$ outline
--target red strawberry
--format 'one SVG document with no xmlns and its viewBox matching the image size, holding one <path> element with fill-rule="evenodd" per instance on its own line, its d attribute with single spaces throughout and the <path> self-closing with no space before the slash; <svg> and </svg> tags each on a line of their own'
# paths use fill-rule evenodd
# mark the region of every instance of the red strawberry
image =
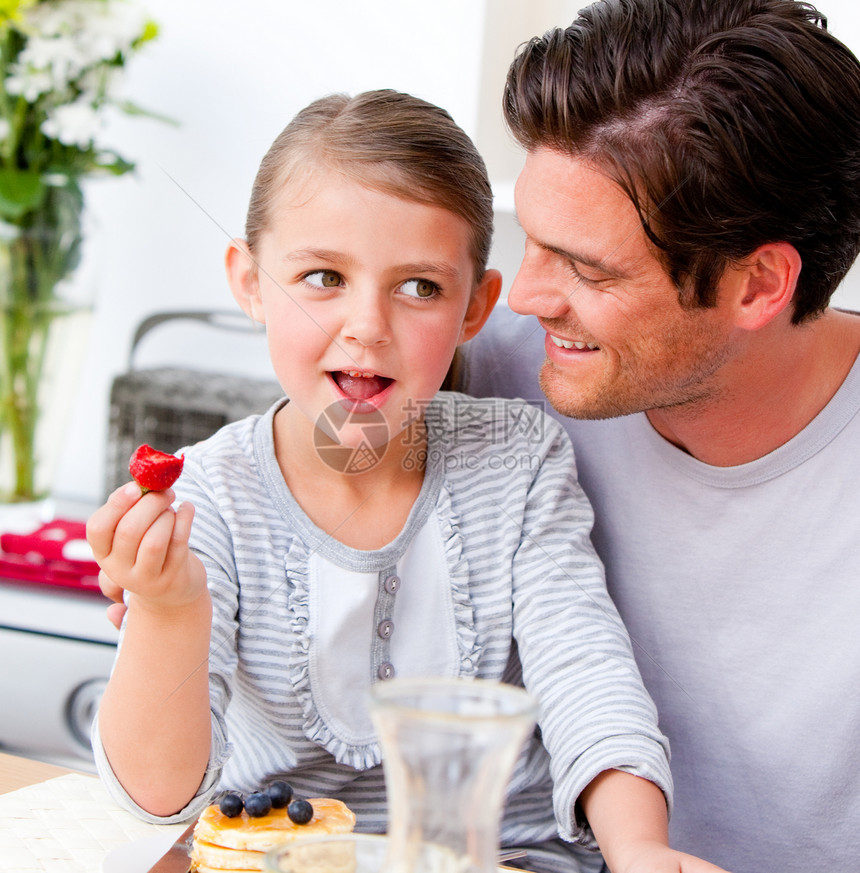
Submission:
<svg viewBox="0 0 860 873">
<path fill-rule="evenodd" d="M 138 447 L 131 456 L 129 467 L 129 471 L 141 489 L 143 494 L 152 491 L 159 491 L 167 489 L 177 480 L 182 470 L 184 462 L 183 457 L 158 451 L 145 444 Z"/>
</svg>

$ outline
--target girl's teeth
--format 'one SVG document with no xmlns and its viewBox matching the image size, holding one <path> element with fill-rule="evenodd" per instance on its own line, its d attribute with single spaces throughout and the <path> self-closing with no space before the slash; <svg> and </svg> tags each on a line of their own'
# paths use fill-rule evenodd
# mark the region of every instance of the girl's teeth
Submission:
<svg viewBox="0 0 860 873">
<path fill-rule="evenodd" d="M 346 371 L 349 376 L 353 378 L 371 378 L 371 374 L 368 374 L 352 370 L 354 371 Z"/>
<path fill-rule="evenodd" d="M 585 349 L 594 350 L 600 349 L 598 345 L 593 343 L 587 343 L 580 341 L 573 341 L 563 340 L 553 335 L 550 335 L 552 342 L 557 346 L 561 348 L 583 350 Z"/>
</svg>

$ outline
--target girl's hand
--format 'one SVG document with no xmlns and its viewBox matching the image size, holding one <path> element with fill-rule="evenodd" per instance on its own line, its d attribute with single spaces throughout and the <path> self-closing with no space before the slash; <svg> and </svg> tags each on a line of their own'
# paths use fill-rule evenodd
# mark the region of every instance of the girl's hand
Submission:
<svg viewBox="0 0 860 873">
<path fill-rule="evenodd" d="M 696 857 L 672 850 L 668 844 L 668 818 L 666 805 L 662 792 L 655 784 L 643 778 L 617 770 L 608 770 L 601 773 L 586 787 L 580 798 L 584 812 L 591 826 L 611 873 L 728 873 L 723 869 Z"/>
<path fill-rule="evenodd" d="M 92 515 L 87 524 L 87 539 L 101 568 L 100 583 L 106 596 L 118 603 L 122 602 L 124 590 L 135 596 L 136 604 L 153 611 L 170 610 L 184 606 L 197 599 L 206 588 L 205 572 L 201 562 L 190 550 L 188 544 L 194 512 L 192 504 L 184 503 L 175 509 L 171 505 L 175 496 L 173 491 L 149 492 L 143 497 L 136 483 L 130 483 L 114 491 L 103 506 Z"/>
<path fill-rule="evenodd" d="M 124 611 L 123 596 L 129 606 L 123 641 L 99 707 L 99 729 L 104 751 L 117 778 L 135 802 L 158 817 L 172 814 L 183 808 L 194 795 L 206 771 L 212 734 L 207 663 L 211 637 L 212 605 L 203 564 L 188 546 L 194 511 L 190 503 L 173 509 L 174 491 L 154 491 L 142 496 L 139 486 L 131 482 L 115 491 L 87 522 L 87 537 L 101 569 L 99 581 L 106 595 L 114 601 L 110 614 Z"/>
<path fill-rule="evenodd" d="M 728 873 L 725 870 L 699 858 L 670 849 L 665 844 L 658 842 L 640 842 L 625 847 L 623 858 L 619 858 L 611 869 L 613 873 Z"/>
<path fill-rule="evenodd" d="M 121 627 L 123 619 L 127 610 L 124 600 L 124 589 L 114 583 L 102 569 L 99 574 L 99 585 L 102 592 L 108 599 L 115 601 L 106 609 L 106 615 L 109 621 L 114 625 L 118 631 Z"/>
</svg>

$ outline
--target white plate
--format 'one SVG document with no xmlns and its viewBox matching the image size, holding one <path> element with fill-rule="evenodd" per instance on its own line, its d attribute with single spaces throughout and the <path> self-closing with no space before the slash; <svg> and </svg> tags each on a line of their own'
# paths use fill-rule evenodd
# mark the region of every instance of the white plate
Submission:
<svg viewBox="0 0 860 873">
<path fill-rule="evenodd" d="M 179 834 L 167 832 L 144 837 L 114 848 L 103 859 L 100 873 L 147 873 L 150 869 L 168 850 L 176 840 Z"/>
</svg>

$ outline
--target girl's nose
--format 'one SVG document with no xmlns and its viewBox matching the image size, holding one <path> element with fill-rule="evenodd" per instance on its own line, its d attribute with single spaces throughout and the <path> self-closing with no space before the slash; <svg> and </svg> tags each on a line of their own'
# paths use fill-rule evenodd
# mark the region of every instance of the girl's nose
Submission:
<svg viewBox="0 0 860 873">
<path fill-rule="evenodd" d="M 386 344 L 391 340 L 391 327 L 386 306 L 380 295 L 373 293 L 356 294 L 350 302 L 343 324 L 341 333 L 345 339 L 355 342 L 363 346 L 372 346 Z"/>
</svg>

